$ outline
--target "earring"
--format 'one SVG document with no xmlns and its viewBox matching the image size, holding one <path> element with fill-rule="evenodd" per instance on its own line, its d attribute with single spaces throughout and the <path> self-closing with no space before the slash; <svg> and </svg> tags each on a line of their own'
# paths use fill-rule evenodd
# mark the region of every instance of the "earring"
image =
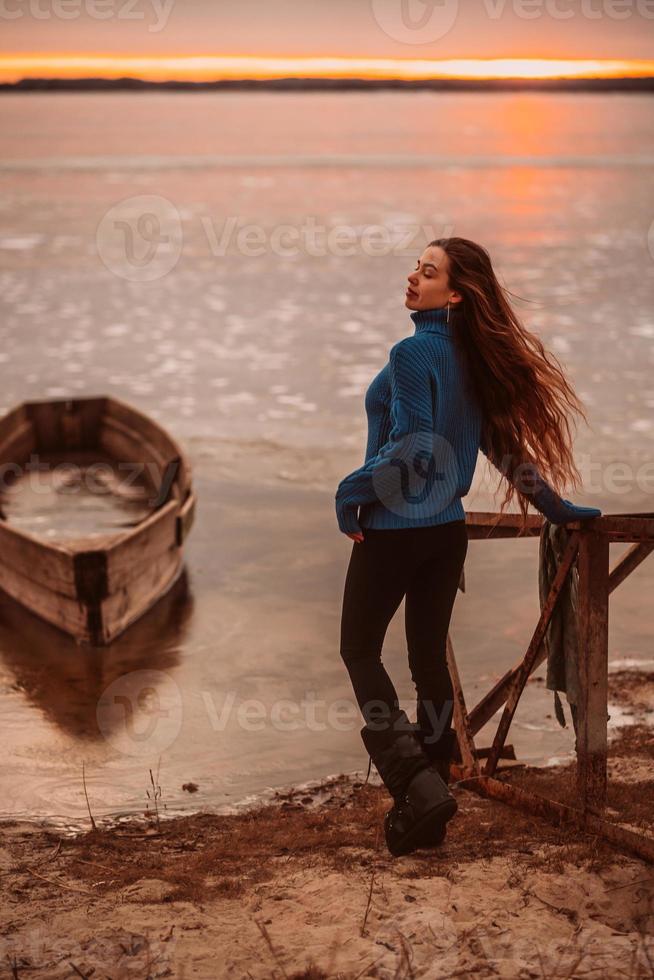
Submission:
<svg viewBox="0 0 654 980">
<path fill-rule="evenodd" d="M 447 318 L 446 322 L 449 323 L 450 305 L 450 303 L 448 299 L 447 310 Z"/>
</svg>

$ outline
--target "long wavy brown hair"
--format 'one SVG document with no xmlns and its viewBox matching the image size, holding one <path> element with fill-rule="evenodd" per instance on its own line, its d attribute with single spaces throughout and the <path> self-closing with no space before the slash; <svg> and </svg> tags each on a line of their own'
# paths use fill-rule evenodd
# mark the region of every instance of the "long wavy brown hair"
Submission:
<svg viewBox="0 0 654 980">
<path fill-rule="evenodd" d="M 588 423 L 583 404 L 573 390 L 558 359 L 544 347 L 540 339 L 523 325 L 506 297 L 512 294 L 499 283 L 487 251 L 477 243 L 461 237 L 438 238 L 428 244 L 443 248 L 449 259 L 449 287 L 462 295 L 462 301 L 457 304 L 457 329 L 453 335 L 463 352 L 468 378 L 483 413 L 482 447 L 505 479 L 506 491 L 500 514 L 516 495 L 522 518 L 521 531 L 525 530 L 529 500 L 525 493 L 533 484 L 533 465 L 560 495 L 567 483 L 577 489 L 582 477 L 573 459 L 571 415 L 576 412 Z"/>
</svg>

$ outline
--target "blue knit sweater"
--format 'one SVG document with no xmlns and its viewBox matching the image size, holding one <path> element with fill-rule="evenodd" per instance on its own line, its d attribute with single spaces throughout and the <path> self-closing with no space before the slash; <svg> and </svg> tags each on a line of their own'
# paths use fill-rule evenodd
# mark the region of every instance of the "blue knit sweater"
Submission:
<svg viewBox="0 0 654 980">
<path fill-rule="evenodd" d="M 446 323 L 446 310 L 440 308 L 410 313 L 415 333 L 396 342 L 390 350 L 389 361 L 373 379 L 365 394 L 368 434 L 364 464 L 342 479 L 336 491 L 335 502 L 338 525 L 342 532 L 355 532 L 367 527 L 388 529 L 434 525 L 466 518 L 462 499 L 470 489 L 481 438 L 482 416 L 477 399 L 466 386 L 461 355 L 452 338 L 462 314 L 450 312 L 450 322 Z"/>
</svg>

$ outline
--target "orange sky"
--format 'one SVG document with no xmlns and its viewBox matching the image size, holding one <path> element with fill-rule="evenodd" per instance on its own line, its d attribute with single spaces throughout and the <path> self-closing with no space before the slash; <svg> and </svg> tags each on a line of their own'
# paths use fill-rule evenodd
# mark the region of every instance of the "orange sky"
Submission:
<svg viewBox="0 0 654 980">
<path fill-rule="evenodd" d="M 86 76 L 196 79 L 297 76 L 418 77 L 542 77 L 653 74 L 654 0 L 1 0 L 0 78 L 11 81 L 26 76 Z"/>
<path fill-rule="evenodd" d="M 287 58 L 206 55 L 180 56 L 117 56 L 107 55 L 30 53 L 0 56 L 0 81 L 15 81 L 23 77 L 98 77 L 111 78 L 127 76 L 153 80 L 175 79 L 199 80 L 238 78 L 322 77 L 399 78 L 410 79 L 435 78 L 524 78 L 654 76 L 654 60 L 530 59 L 450 59 L 446 60 L 321 57 Z"/>
</svg>

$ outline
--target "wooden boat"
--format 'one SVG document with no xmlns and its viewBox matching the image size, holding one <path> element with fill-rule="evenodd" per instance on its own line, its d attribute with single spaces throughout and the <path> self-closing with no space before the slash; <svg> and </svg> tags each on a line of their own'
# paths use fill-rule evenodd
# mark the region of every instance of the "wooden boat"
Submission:
<svg viewBox="0 0 654 980">
<path fill-rule="evenodd" d="M 50 540 L 16 525 L 0 510 L 0 587 L 21 604 L 84 644 L 108 645 L 171 588 L 183 569 L 183 544 L 194 521 L 195 502 L 189 464 L 177 443 L 155 421 L 114 397 L 86 397 L 24 402 L 0 419 L 0 470 L 6 490 L 16 476 L 36 466 L 54 471 L 58 463 L 76 464 L 82 473 L 90 466 L 111 465 L 131 474 L 125 485 L 137 476 L 142 500 L 147 490 L 148 499 L 136 521 L 124 523 L 117 530 L 76 536 L 68 534 Z"/>
</svg>

